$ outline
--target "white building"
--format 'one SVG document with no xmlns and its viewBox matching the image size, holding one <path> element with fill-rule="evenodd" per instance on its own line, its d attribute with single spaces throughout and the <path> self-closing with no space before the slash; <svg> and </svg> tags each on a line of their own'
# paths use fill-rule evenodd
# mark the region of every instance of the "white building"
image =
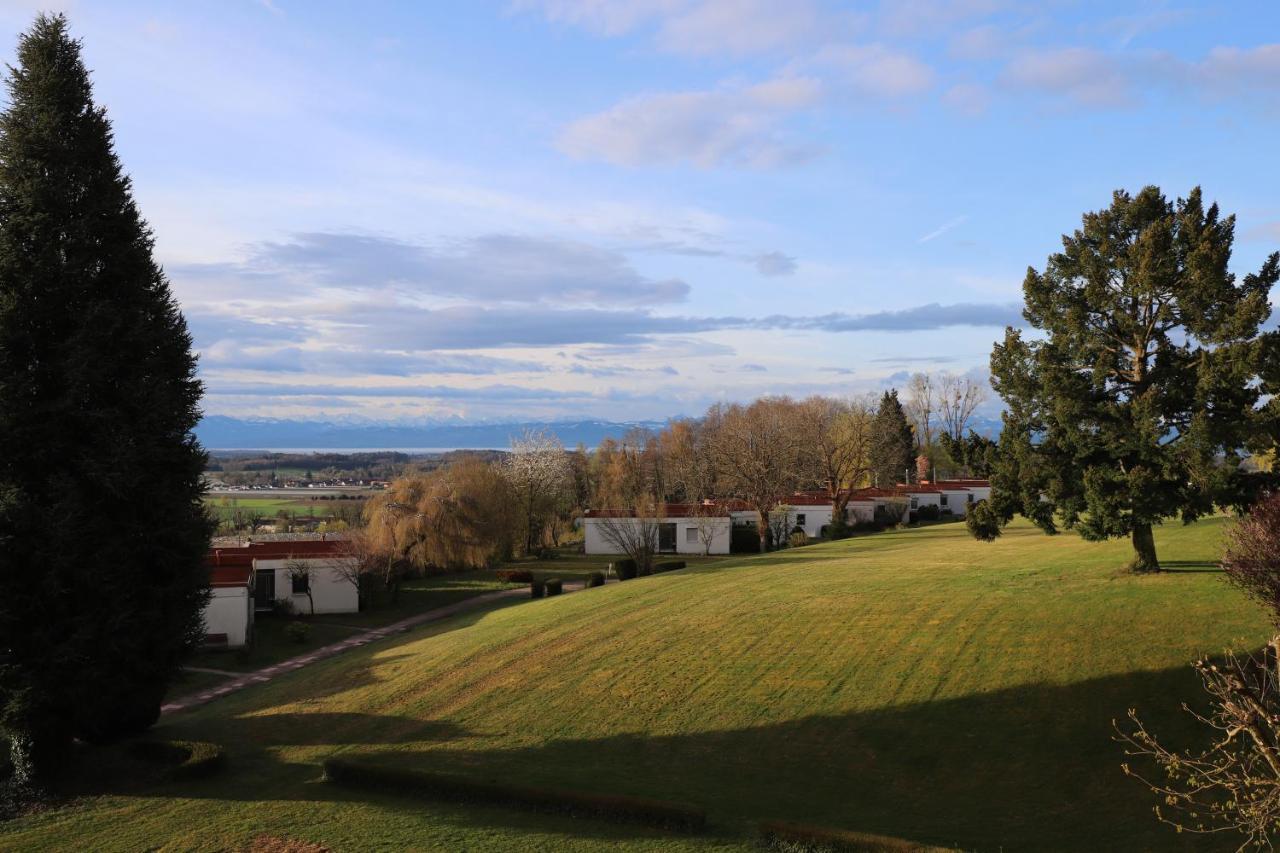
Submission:
<svg viewBox="0 0 1280 853">
<path fill-rule="evenodd" d="M 696 555 L 730 553 L 731 523 L 730 513 L 708 505 L 668 504 L 660 509 L 660 515 L 652 518 L 637 518 L 633 510 L 591 510 L 579 521 L 584 534 L 584 550 L 587 554 L 620 555 L 625 552 L 618 539 L 643 537 L 645 526 L 651 526 L 658 553 Z"/>
<path fill-rule="evenodd" d="M 342 540 L 323 539 L 251 542 L 247 544 L 213 549 L 206 556 L 206 565 L 210 570 L 211 599 L 203 612 L 208 645 L 240 647 L 251 643 L 255 611 L 269 611 L 285 601 L 296 614 L 354 613 L 359 610 L 358 589 L 353 581 L 355 558 L 346 554 Z"/>
<path fill-rule="evenodd" d="M 206 645 L 239 648 L 248 645 L 251 640 L 254 621 L 254 605 L 252 593 L 252 569 L 248 567 L 227 567 L 212 569 L 210 578 L 211 596 L 203 612 Z"/>
</svg>

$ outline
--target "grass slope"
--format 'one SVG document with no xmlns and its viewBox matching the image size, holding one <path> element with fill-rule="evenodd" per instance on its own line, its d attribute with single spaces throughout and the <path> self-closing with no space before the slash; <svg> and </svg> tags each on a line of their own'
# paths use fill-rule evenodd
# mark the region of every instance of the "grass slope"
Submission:
<svg viewBox="0 0 1280 853">
<path fill-rule="evenodd" d="M 1121 774 L 1109 723 L 1135 705 L 1165 738 L 1185 738 L 1192 733 L 1177 705 L 1199 689 L 1186 663 L 1200 653 L 1254 647 L 1267 635 L 1265 619 L 1207 565 L 1217 556 L 1222 518 L 1187 527 L 1165 526 L 1157 536 L 1163 558 L 1180 563 L 1179 572 L 1136 578 L 1116 570 L 1128 557 L 1128 543 L 1090 544 L 1068 534 L 1051 539 L 1019 523 L 995 544 L 976 543 L 956 524 L 872 536 L 702 567 L 466 616 L 332 660 L 161 724 L 158 735 L 227 744 L 228 774 L 171 790 L 166 795 L 109 793 L 0 827 L 0 847 L 233 849 L 261 832 L 321 842 L 338 849 L 414 849 L 679 850 L 741 849 L 754 819 L 792 820 L 985 850 L 1205 850 L 1206 840 L 1176 835 L 1153 821 L 1151 796 Z M 334 754 L 527 784 L 690 801 L 708 807 L 715 832 L 692 840 L 639 829 L 343 791 L 319 782 L 318 762 Z"/>
</svg>

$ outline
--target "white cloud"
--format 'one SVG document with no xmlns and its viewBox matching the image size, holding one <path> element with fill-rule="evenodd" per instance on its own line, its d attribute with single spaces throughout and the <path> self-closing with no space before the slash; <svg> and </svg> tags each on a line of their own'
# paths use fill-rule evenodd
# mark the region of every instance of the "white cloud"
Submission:
<svg viewBox="0 0 1280 853">
<path fill-rule="evenodd" d="M 573 121 L 560 136 L 559 147 L 570 156 L 627 166 L 691 164 L 703 168 L 726 166 L 771 168 L 803 161 L 815 155 L 815 148 L 789 139 L 782 126 L 789 114 L 817 101 L 821 88 L 819 82 L 809 77 L 781 77 L 753 86 L 717 90 L 643 95 L 627 99 L 606 111 Z"/>
<path fill-rule="evenodd" d="M 783 3 L 772 0 L 517 0 L 510 7 L 516 11 L 535 10 L 552 22 L 576 26 L 603 37 L 618 37 L 646 28 L 652 29 L 654 41 L 660 49 L 685 55 L 703 56 L 721 54 L 742 55 L 764 53 L 796 48 L 806 43 L 856 29 L 861 16 L 854 14 L 827 14 L 812 0 L 793 0 Z"/>
<path fill-rule="evenodd" d="M 979 84 L 969 83 L 960 83 L 950 87 L 942 96 L 942 102 L 950 108 L 963 115 L 974 117 L 982 115 L 989 109 L 991 101 L 991 93 L 986 87 Z"/>
<path fill-rule="evenodd" d="M 754 260 L 755 267 L 760 274 L 765 276 L 774 277 L 790 275 L 796 271 L 797 265 L 795 258 L 778 251 L 774 251 L 757 255 Z"/>
<path fill-rule="evenodd" d="M 844 44 L 825 47 L 815 57 L 814 64 L 829 70 L 838 78 L 863 95 L 891 99 L 908 97 L 922 94 L 933 86 L 935 75 L 932 67 L 911 55 L 879 44 L 860 45 Z"/>
<path fill-rule="evenodd" d="M 720 53 L 744 54 L 766 52 L 797 45 L 821 31 L 821 18 L 815 6 L 806 0 L 778 3 L 773 0 L 705 0 L 665 19 L 658 34 L 658 42 L 664 49 L 684 54 L 698 55 Z"/>
<path fill-rule="evenodd" d="M 1024 52 L 1010 62 L 1001 75 L 1001 81 L 1011 88 L 1055 95 L 1082 106 L 1099 107 L 1118 107 L 1128 105 L 1132 100 L 1129 77 L 1115 58 L 1110 55 L 1091 48 L 1073 47 L 1037 52 Z"/>
</svg>

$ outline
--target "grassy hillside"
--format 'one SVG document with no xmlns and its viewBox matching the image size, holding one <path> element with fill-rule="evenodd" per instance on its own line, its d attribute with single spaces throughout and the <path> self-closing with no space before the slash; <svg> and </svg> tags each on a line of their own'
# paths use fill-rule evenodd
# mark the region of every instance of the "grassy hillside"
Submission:
<svg viewBox="0 0 1280 853">
<path fill-rule="evenodd" d="M 0 826 L 0 847 L 232 849 L 262 831 L 324 843 L 338 849 L 596 849 L 608 841 L 629 850 L 740 849 L 755 818 L 805 821 L 985 850 L 1204 849 L 1205 841 L 1175 835 L 1151 818 L 1151 797 L 1121 774 L 1109 723 L 1137 705 L 1165 738 L 1190 735 L 1177 705 L 1199 689 L 1186 663 L 1199 653 L 1256 646 L 1266 635 L 1265 620 L 1212 570 L 1223 521 L 1159 530 L 1160 553 L 1180 570 L 1150 578 L 1124 575 L 1128 543 L 1092 544 L 1015 525 L 996 544 L 973 543 L 959 524 L 890 533 L 702 567 L 462 617 L 331 661 L 162 723 L 165 735 L 224 742 L 233 762 L 226 775 L 158 795 L 106 793 L 67 808 Z M 331 788 L 317 781 L 319 760 L 336 753 L 486 778 L 691 801 L 707 807 L 716 830 L 702 839 L 489 809 L 431 805 Z"/>
</svg>

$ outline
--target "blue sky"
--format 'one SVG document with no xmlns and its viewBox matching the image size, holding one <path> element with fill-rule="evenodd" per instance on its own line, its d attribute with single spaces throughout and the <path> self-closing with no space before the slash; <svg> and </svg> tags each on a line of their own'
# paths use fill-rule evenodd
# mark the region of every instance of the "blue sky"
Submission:
<svg viewBox="0 0 1280 853">
<path fill-rule="evenodd" d="M 1273 2 L 1194 3 L 967 0 L 841 3 L 795 0 L 518 0 L 514 2 L 351 3 L 226 0 L 204 3 L 0 4 L 9 46 L 40 7 L 67 11 L 116 128 L 118 148 L 199 345 L 208 413 L 293 418 L 400 420 L 648 419 L 701 412 L 710 402 L 775 393 L 855 394 L 902 382 L 915 369 L 984 373 L 992 342 L 1018 317 L 1021 280 L 1028 265 L 1040 267 L 1084 211 L 1106 206 L 1114 189 L 1157 184 L 1174 197 L 1197 185 L 1238 218 L 1235 269 L 1244 274 L 1280 245 L 1280 176 L 1275 154 L 1280 114 L 1280 6 Z"/>
</svg>

